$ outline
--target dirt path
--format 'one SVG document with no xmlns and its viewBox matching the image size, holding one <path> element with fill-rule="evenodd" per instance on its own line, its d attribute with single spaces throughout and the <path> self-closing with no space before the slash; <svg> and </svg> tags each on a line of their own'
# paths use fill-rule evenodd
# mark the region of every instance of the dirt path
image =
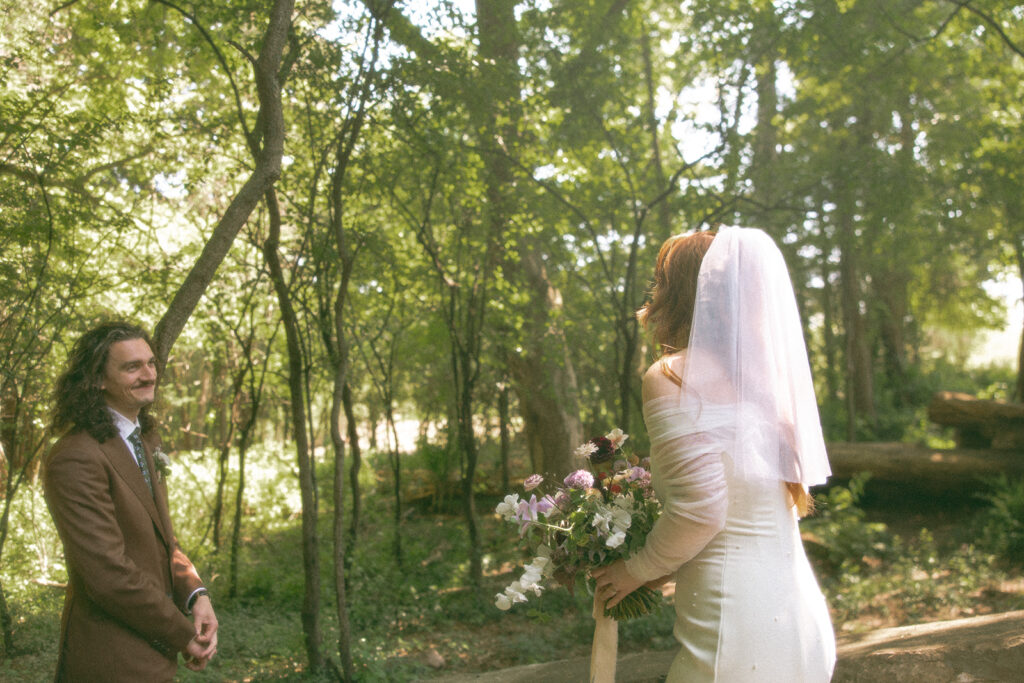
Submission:
<svg viewBox="0 0 1024 683">
<path fill-rule="evenodd" d="M 1024 610 L 956 620 L 883 629 L 840 638 L 839 658 L 832 683 L 879 683 L 893 681 L 912 681 L 916 683 L 971 683 L 985 681 L 1024 681 Z M 518 667 L 480 674 L 467 674 L 435 679 L 458 683 L 586 683 L 589 661 L 586 657 Z M 620 658 L 617 668 L 617 683 L 653 683 L 661 681 L 674 655 L 673 651 L 657 651 L 626 655 Z"/>
</svg>

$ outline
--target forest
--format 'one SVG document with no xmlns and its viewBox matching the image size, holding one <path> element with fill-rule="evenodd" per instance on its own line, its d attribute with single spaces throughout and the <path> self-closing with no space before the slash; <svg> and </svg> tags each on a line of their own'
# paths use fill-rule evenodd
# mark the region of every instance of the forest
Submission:
<svg viewBox="0 0 1024 683">
<path fill-rule="evenodd" d="M 589 651 L 588 598 L 553 589 L 527 611 L 498 612 L 493 597 L 522 560 L 514 533 L 492 512 L 531 472 L 566 474 L 580 442 L 619 426 L 644 451 L 640 377 L 658 353 L 637 323 L 659 247 L 669 235 L 733 225 L 762 228 L 782 247 L 794 283 L 828 442 L 896 442 L 951 449 L 955 436 L 927 419 L 926 406 L 939 390 L 1010 402 L 1024 401 L 1024 356 L 989 364 L 968 362 L 987 330 L 1002 329 L 1024 290 L 1024 3 L 1004 0 L 174 0 L 0 0 L 0 679 L 33 682 L 51 677 L 67 571 L 40 487 L 55 382 L 78 335 L 100 320 L 127 318 L 151 329 L 161 373 L 156 413 L 171 460 L 171 510 L 181 543 L 207 581 L 221 621 L 221 652 L 204 675 L 180 670 L 180 680 L 411 680 L 554 659 Z M 838 632 L 1024 607 L 1024 482 L 1003 476 L 972 501 L 936 510 L 942 530 L 969 507 L 972 526 L 951 533 L 901 528 L 892 509 L 873 514 L 867 474 L 818 491 L 818 513 L 804 524 Z M 672 648 L 670 604 L 663 613 L 623 625 L 621 649 Z M 996 282 L 1013 283 L 1009 300 L 995 293 Z"/>
</svg>

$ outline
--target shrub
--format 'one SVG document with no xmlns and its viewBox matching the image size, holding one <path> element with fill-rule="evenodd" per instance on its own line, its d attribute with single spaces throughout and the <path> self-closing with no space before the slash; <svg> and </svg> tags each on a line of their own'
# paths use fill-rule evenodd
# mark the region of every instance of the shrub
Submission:
<svg viewBox="0 0 1024 683">
<path fill-rule="evenodd" d="M 981 524 L 980 545 L 985 549 L 1006 561 L 1017 564 L 1024 563 L 1024 478 L 1012 479 L 1003 474 L 985 480 L 991 490 L 979 496 L 989 503 L 989 507 L 981 514 Z"/>
<path fill-rule="evenodd" d="M 866 471 L 854 476 L 846 487 L 838 486 L 815 497 L 816 511 L 813 517 L 806 520 L 801 527 L 823 547 L 827 562 L 837 570 L 855 572 L 866 563 L 887 557 L 892 547 L 892 539 L 885 524 L 877 522 L 867 522 L 865 512 L 858 505 L 870 476 Z"/>
</svg>

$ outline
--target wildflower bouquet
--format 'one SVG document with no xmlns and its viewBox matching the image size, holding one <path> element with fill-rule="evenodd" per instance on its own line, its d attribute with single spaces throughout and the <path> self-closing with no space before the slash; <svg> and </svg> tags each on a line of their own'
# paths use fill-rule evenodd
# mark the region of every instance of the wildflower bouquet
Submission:
<svg viewBox="0 0 1024 683">
<path fill-rule="evenodd" d="M 592 438 L 577 449 L 575 455 L 586 460 L 590 467 L 572 472 L 548 494 L 543 492 L 544 477 L 534 474 L 525 480 L 524 487 L 530 498 L 524 501 L 517 493 L 508 494 L 495 512 L 517 526 L 535 558 L 525 566 L 521 577 L 496 596 L 496 607 L 506 610 L 517 602 L 525 602 L 527 591 L 540 596 L 543 578 L 553 578 L 572 592 L 579 574 L 630 556 L 642 546 L 660 511 L 660 505 L 654 495 L 649 468 L 634 456 L 624 454 L 621 447 L 629 437 L 618 428 L 605 436 Z M 647 614 L 660 603 L 660 594 L 643 585 L 605 614 L 621 621 Z M 588 590 L 594 588 L 588 579 Z"/>
</svg>

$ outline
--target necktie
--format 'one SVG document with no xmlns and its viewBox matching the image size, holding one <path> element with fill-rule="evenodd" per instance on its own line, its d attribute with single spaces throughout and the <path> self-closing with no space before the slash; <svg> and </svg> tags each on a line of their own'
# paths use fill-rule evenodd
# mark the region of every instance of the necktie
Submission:
<svg viewBox="0 0 1024 683">
<path fill-rule="evenodd" d="M 144 450 L 140 434 L 140 429 L 136 428 L 129 436 L 128 439 L 132 446 L 136 460 L 141 470 L 145 480 L 152 494 L 153 492 L 153 487 L 150 473 L 147 467 Z"/>
</svg>

